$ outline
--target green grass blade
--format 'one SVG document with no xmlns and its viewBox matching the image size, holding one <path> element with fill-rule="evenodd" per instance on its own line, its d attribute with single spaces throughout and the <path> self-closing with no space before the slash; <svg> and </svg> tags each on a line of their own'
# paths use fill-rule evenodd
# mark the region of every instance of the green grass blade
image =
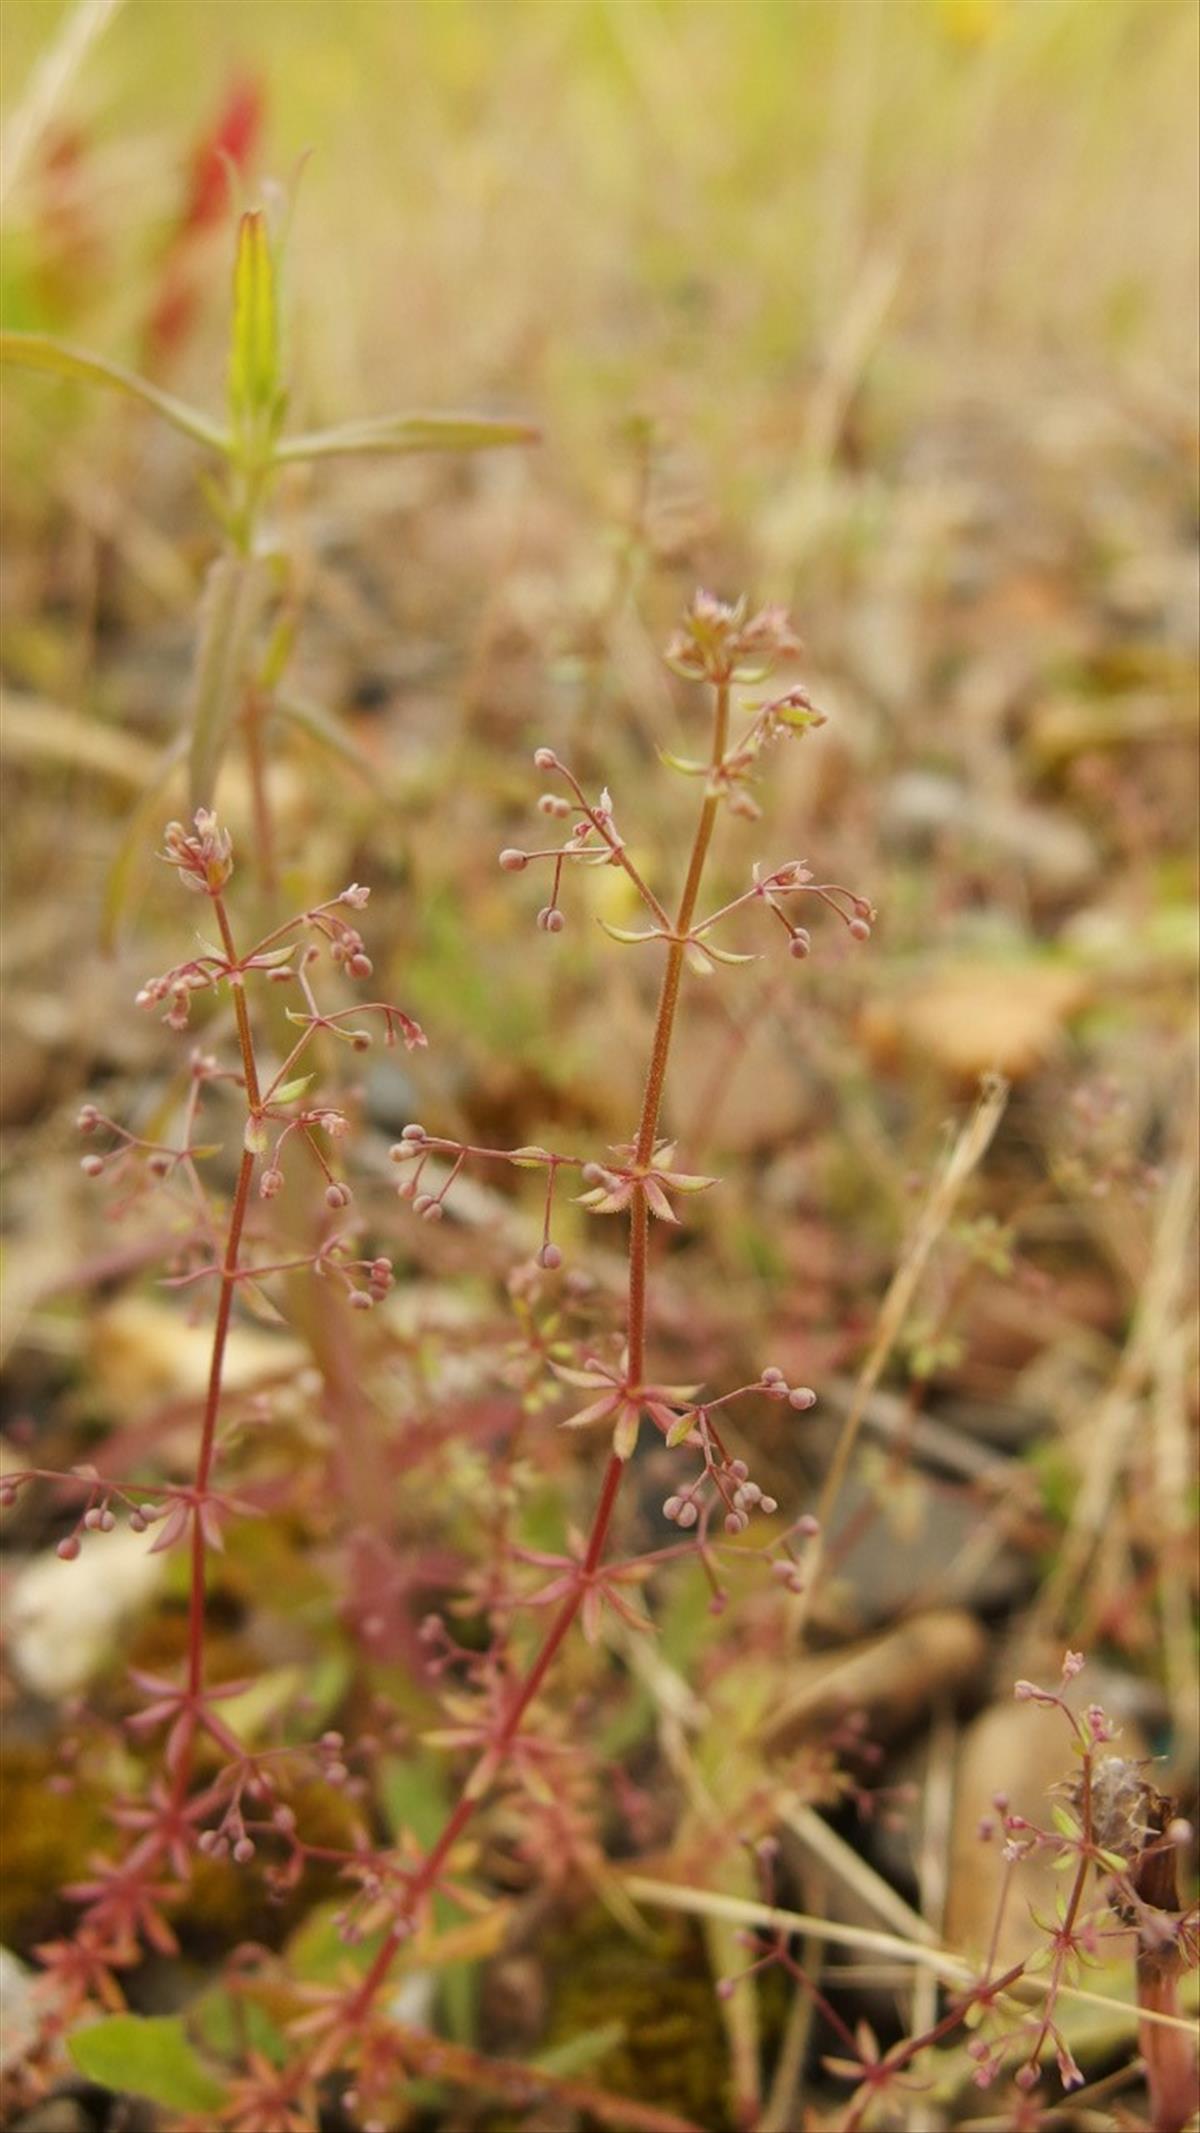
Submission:
<svg viewBox="0 0 1200 2133">
<path fill-rule="evenodd" d="M 460 415 L 391 416 L 348 424 L 332 429 L 307 433 L 282 440 L 274 449 L 276 462 L 356 455 L 414 453 L 439 450 L 465 452 L 539 442 L 540 434 L 532 425 L 508 420 Z"/>
</svg>

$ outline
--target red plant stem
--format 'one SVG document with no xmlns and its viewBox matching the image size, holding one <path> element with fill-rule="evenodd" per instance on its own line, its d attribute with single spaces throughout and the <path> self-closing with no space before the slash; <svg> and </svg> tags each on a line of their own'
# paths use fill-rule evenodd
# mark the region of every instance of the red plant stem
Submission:
<svg viewBox="0 0 1200 2133">
<path fill-rule="evenodd" d="M 490 1774 L 505 1755 L 573 1623 L 600 1562 L 626 1464 L 613 1452 L 609 1458 L 580 1573 L 564 1600 L 485 1757 L 478 1764 L 434 1846 L 408 1887 L 408 1918 L 434 1888 L 449 1855 L 482 1801 Z M 675 926 L 676 939 L 670 943 L 661 986 L 634 1158 L 639 1165 L 649 1163 L 655 1140 L 680 991 L 685 939 L 693 916 L 719 806 L 719 791 L 712 780 L 702 805 Z M 640 1385 L 644 1376 L 648 1242 L 648 1212 L 644 1189 L 635 1185 L 630 1207 L 627 1382 Z M 407 1934 L 407 1921 L 390 1929 L 352 2001 L 355 2019 L 361 2019 L 383 1983 Z M 729 688 L 727 682 L 716 686 L 711 762 L 715 772 L 723 759 L 728 736 Z"/>
<path fill-rule="evenodd" d="M 693 917 L 719 805 L 719 792 L 713 780 L 704 798 L 674 930 L 676 937 L 669 945 L 661 989 L 634 1158 L 636 1165 L 649 1164 L 656 1136 L 682 978 L 685 939 Z M 631 1202 L 628 1323 L 628 1377 L 630 1384 L 641 1384 L 645 1374 L 646 1275 L 648 1256 L 648 1209 L 643 1187 L 635 1186 Z M 724 682 L 716 687 L 711 762 L 714 773 L 723 760 L 728 738 L 729 686 Z"/>
<path fill-rule="evenodd" d="M 211 1477 L 224 1365 L 241 1242 L 256 1157 L 252 1150 L 244 1145 L 229 1218 L 211 1352 L 202 1429 L 195 1474 L 191 1545 L 188 1647 L 188 1694 L 191 1705 L 192 1729 L 176 1775 L 176 1798 L 185 1798 L 191 1776 L 191 1750 L 198 1704 L 202 1694 L 206 1592 L 206 1545 L 199 1505 Z M 252 1121 L 262 1106 L 253 1043 L 242 978 L 236 971 L 231 982 L 249 1116 Z M 232 966 L 237 964 L 236 948 L 222 898 L 212 898 L 223 945 Z"/>
</svg>

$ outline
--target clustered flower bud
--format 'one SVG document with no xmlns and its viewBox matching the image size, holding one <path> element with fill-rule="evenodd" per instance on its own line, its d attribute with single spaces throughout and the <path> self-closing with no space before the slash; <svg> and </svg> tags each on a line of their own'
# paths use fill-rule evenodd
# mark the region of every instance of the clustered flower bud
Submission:
<svg viewBox="0 0 1200 2133">
<path fill-rule="evenodd" d="M 232 843 L 228 832 L 219 829 L 215 815 L 209 810 L 201 808 L 195 814 L 193 828 L 189 830 L 177 821 L 168 822 L 164 835 L 163 859 L 176 867 L 184 886 L 195 893 L 218 897 L 232 873 Z"/>
<path fill-rule="evenodd" d="M 333 962 L 342 967 L 350 977 L 359 980 L 369 978 L 373 971 L 373 964 L 365 951 L 365 947 L 361 934 L 355 929 L 336 922 L 331 929 L 330 952 Z"/>
<path fill-rule="evenodd" d="M 781 606 L 767 606 L 748 618 L 746 600 L 728 604 L 703 591 L 697 592 L 685 614 L 682 626 L 670 640 L 665 655 L 668 664 L 682 676 L 722 685 L 735 678 L 763 678 L 780 659 L 797 655 L 802 648 Z"/>
<path fill-rule="evenodd" d="M 789 1387 L 782 1371 L 775 1366 L 769 1366 L 761 1372 L 759 1387 L 770 1399 L 785 1399 L 797 1411 L 806 1411 L 816 1404 L 817 1394 L 807 1386 Z"/>
</svg>

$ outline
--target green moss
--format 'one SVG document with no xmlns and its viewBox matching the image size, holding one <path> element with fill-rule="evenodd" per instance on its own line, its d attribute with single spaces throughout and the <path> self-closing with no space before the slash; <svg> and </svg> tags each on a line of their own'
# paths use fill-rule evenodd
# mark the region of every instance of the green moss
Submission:
<svg viewBox="0 0 1200 2133">
<path fill-rule="evenodd" d="M 724 2029 L 700 1934 L 681 1922 L 655 1929 L 647 1940 L 635 1940 L 598 1908 L 547 1941 L 540 1951 L 553 1993 L 546 2048 L 608 2023 L 622 2024 L 625 2040 L 591 2068 L 588 2077 L 598 2087 L 681 2112 L 714 2133 L 732 2127 L 727 2090 L 728 2061 Z"/>
<path fill-rule="evenodd" d="M 81 1781 L 68 1793 L 55 1792 L 48 1782 L 60 1766 L 48 1748 L 8 1747 L 0 1761 L 0 1816 L 4 1827 L 3 1873 L 0 1877 L 0 1942 L 23 1955 L 37 1942 L 58 1932 L 77 1913 L 59 1894 L 64 1884 L 86 1878 L 89 1855 L 101 1847 L 109 1831 L 99 1799 Z"/>
</svg>

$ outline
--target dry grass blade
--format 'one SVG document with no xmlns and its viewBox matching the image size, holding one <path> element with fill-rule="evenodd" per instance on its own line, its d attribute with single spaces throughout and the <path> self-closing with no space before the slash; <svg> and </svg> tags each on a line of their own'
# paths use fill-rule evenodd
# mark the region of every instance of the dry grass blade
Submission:
<svg viewBox="0 0 1200 2133">
<path fill-rule="evenodd" d="M 1176 1165 L 1161 1199 L 1149 1271 L 1138 1301 L 1133 1327 L 1111 1385 L 1099 1409 L 1087 1417 L 1080 1440 L 1081 1483 L 1054 1570 L 1044 1589 L 1039 1610 L 1043 1633 L 1052 1636 L 1067 1611 L 1108 1524 L 1117 1485 L 1149 1388 L 1156 1382 L 1172 1349 L 1183 1314 L 1188 1310 L 1188 1271 L 1195 1210 L 1197 1170 L 1195 1148 Z M 1175 1473 L 1179 1449 L 1172 1436 L 1169 1444 L 1159 1435 L 1160 1482 Z M 1169 1521 L 1176 1522 L 1178 1512 L 1172 1507 Z"/>
<path fill-rule="evenodd" d="M 633 1901 L 690 1915 L 721 1917 L 743 1926 L 808 1935 L 820 1942 L 868 1950 L 927 1968 L 949 1985 L 970 1985 L 978 1981 L 974 1967 L 951 1951 L 876 1930 L 844 1925 L 795 1911 L 634 1874 L 627 1877 L 625 1886 Z M 1060 1997 L 1193 2036 L 1198 2032 L 1195 2018 L 1137 2009 L 1132 2002 L 1061 1982 L 1056 1989 Z M 1027 1994 L 1043 2000 L 1051 1989 L 1048 1979 L 1029 1973 L 1010 1989 L 1011 1996 L 1018 1999 Z"/>
<path fill-rule="evenodd" d="M 858 1377 L 854 1398 L 843 1424 L 816 1510 L 820 1531 L 814 1543 L 806 1587 L 796 1600 L 795 1623 L 797 1633 L 802 1635 L 823 1558 L 825 1536 L 848 1471 L 869 1404 L 910 1309 L 932 1251 L 951 1219 L 962 1191 L 991 1144 L 1007 1103 L 1008 1085 L 1000 1076 L 987 1078 L 975 1109 L 958 1137 L 924 1207 L 913 1236 L 888 1289 L 881 1308 L 875 1337 Z"/>
</svg>

